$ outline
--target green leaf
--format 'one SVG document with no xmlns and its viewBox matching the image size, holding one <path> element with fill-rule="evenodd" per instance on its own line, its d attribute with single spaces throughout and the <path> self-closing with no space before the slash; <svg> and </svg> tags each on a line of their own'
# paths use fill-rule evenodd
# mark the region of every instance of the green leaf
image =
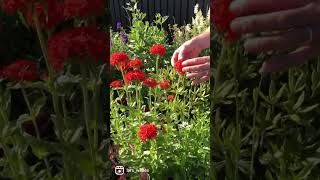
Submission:
<svg viewBox="0 0 320 180">
<path fill-rule="evenodd" d="M 45 104 L 47 100 L 47 99 L 46 97 L 42 97 L 38 99 L 37 99 L 32 108 L 32 116 L 36 117 L 40 112 L 41 109 Z"/>
<path fill-rule="evenodd" d="M 23 124 L 25 122 L 32 121 L 32 117 L 28 114 L 23 114 L 21 115 L 20 115 L 17 121 L 19 123 Z"/>
<path fill-rule="evenodd" d="M 291 115 L 290 114 L 289 119 L 290 119 L 300 125 L 301 125 L 301 120 L 299 116 L 295 114 Z"/>
<path fill-rule="evenodd" d="M 305 92 L 302 92 L 302 93 L 298 99 L 296 103 L 293 107 L 293 110 L 297 110 L 302 104 L 304 102 L 305 96 Z"/>
<path fill-rule="evenodd" d="M 81 137 L 83 129 L 83 127 L 81 127 L 77 128 L 77 129 L 74 133 L 70 140 L 71 143 L 75 143 L 78 139 L 79 141 L 80 136 Z"/>
<path fill-rule="evenodd" d="M 307 107 L 299 112 L 303 113 L 307 113 L 314 110 L 315 109 L 320 105 L 318 104 L 317 104 Z"/>
<path fill-rule="evenodd" d="M 44 158 L 49 154 L 48 147 L 47 148 L 46 144 L 39 142 L 34 141 L 31 145 L 32 151 L 37 158 L 42 160 Z"/>
</svg>

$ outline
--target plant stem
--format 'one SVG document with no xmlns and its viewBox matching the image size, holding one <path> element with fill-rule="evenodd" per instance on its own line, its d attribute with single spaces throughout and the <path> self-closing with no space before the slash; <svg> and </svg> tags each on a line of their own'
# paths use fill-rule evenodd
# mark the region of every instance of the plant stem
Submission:
<svg viewBox="0 0 320 180">
<path fill-rule="evenodd" d="M 33 15 L 33 19 L 35 23 L 36 27 L 37 34 L 42 52 L 44 57 L 49 75 L 49 79 L 48 80 L 50 92 L 52 93 L 52 97 L 54 108 L 54 110 L 56 114 L 56 121 L 57 125 L 58 139 L 60 139 L 63 141 L 62 133 L 63 129 L 63 124 L 61 120 L 61 115 L 59 107 L 59 99 L 58 95 L 56 91 L 56 87 L 54 83 L 53 79 L 55 75 L 50 62 L 49 59 L 47 51 L 46 44 L 47 44 L 44 38 L 42 31 L 40 27 L 39 21 L 37 16 L 35 12 Z"/>
<path fill-rule="evenodd" d="M 39 128 L 36 121 L 36 117 L 35 116 L 34 118 L 35 114 L 33 114 L 29 99 L 28 100 L 27 94 L 24 88 L 21 88 L 22 93 L 25 101 L 27 105 L 28 109 L 30 113 L 30 115 L 32 119 L 31 119 L 36 132 L 36 135 L 37 139 L 40 139 L 40 135 Z"/>
<path fill-rule="evenodd" d="M 36 114 L 33 114 L 32 110 L 31 105 L 26 92 L 24 88 L 21 88 L 22 93 L 26 103 L 29 111 L 30 113 L 31 119 L 36 132 L 36 136 L 39 141 L 40 141 L 41 137 L 40 139 L 40 133 L 39 128 L 36 121 Z M 44 157 L 45 167 L 46 165 L 47 174 L 50 179 L 52 179 L 52 176 L 50 170 L 49 164 L 46 157 Z"/>
<path fill-rule="evenodd" d="M 159 57 L 157 55 L 156 60 L 156 75 L 158 78 L 158 69 Z"/>
<path fill-rule="evenodd" d="M 87 70 L 85 66 L 84 65 L 80 65 L 81 73 L 83 79 L 81 83 L 82 92 L 83 96 L 84 114 L 85 124 L 86 122 L 86 128 L 88 139 L 89 146 L 90 150 L 90 153 L 91 159 L 94 165 L 94 175 L 93 179 L 96 179 L 96 170 L 95 166 L 96 164 L 94 154 L 94 149 L 92 143 L 90 127 L 89 122 L 90 119 L 89 114 L 89 109 L 88 104 L 89 106 L 88 91 L 86 85 Z"/>
</svg>

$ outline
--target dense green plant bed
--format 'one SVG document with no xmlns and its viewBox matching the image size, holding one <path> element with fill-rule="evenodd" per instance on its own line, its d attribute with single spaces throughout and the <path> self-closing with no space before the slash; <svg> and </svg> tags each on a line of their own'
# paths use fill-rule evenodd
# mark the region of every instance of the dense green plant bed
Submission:
<svg viewBox="0 0 320 180">
<path fill-rule="evenodd" d="M 132 16 L 132 25 L 129 31 L 124 31 L 118 23 L 118 32 L 113 32 L 112 38 L 111 59 L 114 80 L 111 84 L 111 127 L 114 146 L 110 154 L 111 159 L 115 165 L 122 165 L 126 167 L 126 174 L 122 176 L 134 179 L 142 178 L 148 175 L 153 179 L 205 179 L 209 178 L 209 118 L 210 108 L 208 100 L 209 92 L 209 82 L 194 87 L 179 70 L 179 67 L 171 67 L 170 60 L 173 53 L 184 41 L 208 28 L 208 21 L 196 10 L 197 15 L 193 22 L 194 24 L 179 28 L 174 25 L 175 39 L 173 44 L 167 44 L 167 35 L 162 26 L 166 19 L 158 14 L 153 25 L 143 21 L 146 15 L 136 8 L 136 1 L 132 1 L 127 8 Z M 196 26 L 200 17 L 202 25 Z"/>
</svg>

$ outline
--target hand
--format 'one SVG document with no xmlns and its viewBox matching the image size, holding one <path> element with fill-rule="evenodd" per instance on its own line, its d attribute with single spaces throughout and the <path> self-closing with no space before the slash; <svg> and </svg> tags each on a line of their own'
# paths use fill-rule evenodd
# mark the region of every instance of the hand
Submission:
<svg viewBox="0 0 320 180">
<path fill-rule="evenodd" d="M 268 60 L 264 62 L 261 71 L 265 73 L 285 70 L 290 67 L 300 65 L 306 63 L 308 59 L 319 55 L 320 45 L 320 27 L 318 20 L 320 16 L 320 2 L 313 0 L 280 0 L 276 2 L 271 0 L 267 1 L 259 0 L 236 0 L 231 4 L 230 9 L 238 18 L 234 19 L 231 25 L 232 31 L 242 34 L 251 33 L 271 32 L 279 30 L 282 32 L 278 33 L 270 33 L 270 35 L 264 35 L 257 37 L 246 39 L 244 45 L 245 50 L 251 53 L 258 53 L 270 51 L 276 51 L 280 52 L 291 51 L 290 53 L 272 57 Z"/>
<path fill-rule="evenodd" d="M 193 40 L 189 40 L 182 44 L 174 53 L 171 59 L 171 65 L 174 66 L 175 62 L 179 60 L 191 59 L 197 57 L 198 57 L 202 50 L 200 46 Z"/>
<path fill-rule="evenodd" d="M 206 56 L 202 57 L 197 57 L 192 59 L 188 59 L 182 62 L 183 69 L 182 70 L 182 71 L 187 73 L 185 77 L 189 78 L 193 79 L 192 83 L 194 84 L 198 84 L 202 82 L 207 81 L 210 79 L 210 56 Z"/>
</svg>

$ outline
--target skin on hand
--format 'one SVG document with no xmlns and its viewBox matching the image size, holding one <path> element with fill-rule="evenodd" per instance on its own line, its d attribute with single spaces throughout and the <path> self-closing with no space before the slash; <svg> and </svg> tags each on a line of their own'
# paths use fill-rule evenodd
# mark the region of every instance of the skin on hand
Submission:
<svg viewBox="0 0 320 180">
<path fill-rule="evenodd" d="M 188 78 L 193 79 L 192 83 L 194 84 L 198 84 L 209 80 L 210 78 L 210 56 L 206 56 L 202 57 L 198 57 L 191 59 L 186 60 L 182 62 L 183 69 L 182 70 L 182 71 L 187 73 L 186 76 Z"/>
<path fill-rule="evenodd" d="M 202 50 L 206 49 L 210 47 L 210 29 L 209 27 L 206 31 L 191 39 L 182 44 L 174 53 L 171 59 L 171 63 L 173 67 L 174 65 L 174 63 L 179 60 L 183 60 L 190 59 L 197 57 L 198 57 Z"/>
<path fill-rule="evenodd" d="M 236 0 L 231 4 L 230 9 L 238 18 L 234 19 L 231 25 L 232 31 L 242 34 L 251 33 L 272 32 L 267 35 L 246 39 L 244 45 L 245 50 L 251 53 L 258 53 L 272 51 L 285 52 L 289 50 L 291 53 L 278 56 L 272 56 L 269 60 L 265 61 L 261 69 L 261 73 L 266 73 L 280 71 L 288 69 L 289 67 L 296 66 L 303 64 L 310 58 L 319 55 L 320 45 L 320 27 L 319 23 L 320 11 L 320 2 L 312 0 L 283 0 L 279 1 L 271 0 L 267 1 L 261 0 Z M 273 31 L 281 31 L 276 33 Z"/>
<path fill-rule="evenodd" d="M 186 77 L 189 78 L 193 79 L 193 84 L 198 84 L 202 82 L 207 81 L 210 79 L 210 56 L 200 57 L 198 57 L 202 50 L 209 48 L 210 48 L 210 28 L 209 28 L 204 32 L 202 33 L 181 45 L 174 53 L 171 59 L 171 63 L 173 67 L 175 63 L 175 62 L 179 60 L 182 60 L 183 71 L 186 72 Z"/>
</svg>

